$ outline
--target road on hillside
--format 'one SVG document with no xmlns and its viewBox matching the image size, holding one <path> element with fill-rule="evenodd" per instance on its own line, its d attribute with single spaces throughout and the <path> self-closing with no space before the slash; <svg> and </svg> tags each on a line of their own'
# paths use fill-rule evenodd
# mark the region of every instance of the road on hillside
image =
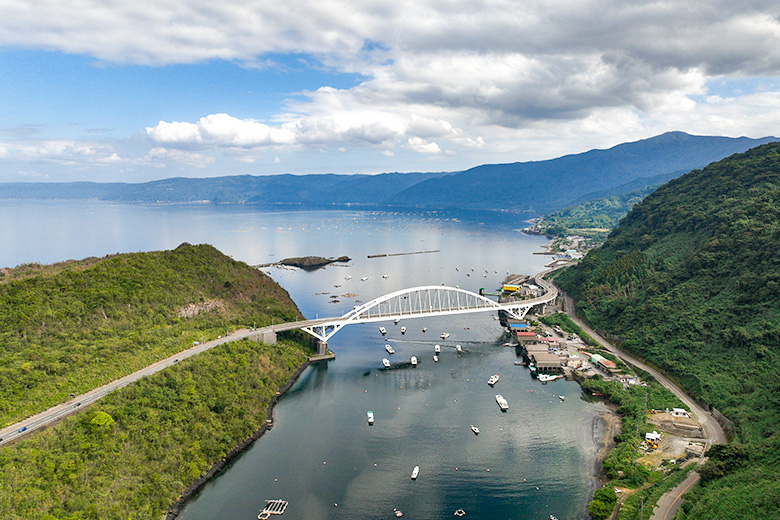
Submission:
<svg viewBox="0 0 780 520">
<path fill-rule="evenodd" d="M 574 303 L 569 295 L 562 292 L 560 293 L 565 299 L 565 310 L 571 319 L 609 351 L 625 362 L 649 373 L 661 384 L 677 396 L 691 411 L 699 420 L 702 425 L 703 433 L 707 448 L 713 444 L 724 444 L 728 441 L 721 426 L 708 411 L 701 407 L 689 396 L 682 391 L 679 387 L 660 372 L 634 357 L 616 347 L 594 331 L 574 314 Z"/>
<path fill-rule="evenodd" d="M 608 350 L 626 363 L 637 367 L 649 373 L 661 384 L 677 396 L 701 422 L 706 448 L 714 444 L 725 444 L 727 440 L 724 430 L 709 412 L 698 405 L 691 397 L 686 394 L 674 383 L 658 371 L 632 356 L 617 348 L 594 331 L 575 315 L 575 308 L 572 298 L 561 290 L 560 294 L 564 301 L 564 307 L 568 316 L 587 333 Z M 651 520 L 668 520 L 673 518 L 682 502 L 682 495 L 688 491 L 699 480 L 699 476 L 695 471 L 691 471 L 687 478 L 680 484 L 660 497 Z M 700 464 L 706 459 L 702 458 Z"/>
<path fill-rule="evenodd" d="M 300 328 L 313 322 L 304 320 L 279 324 L 253 330 L 249 329 L 242 329 L 217 339 L 199 344 L 143 368 L 133 373 L 103 385 L 83 394 L 70 398 L 69 400 L 0 430 L 0 445 L 19 439 L 35 431 L 48 426 L 65 417 L 76 412 L 98 400 L 113 391 L 124 387 L 141 378 L 158 372 L 182 360 L 193 356 L 228 342 L 236 341 L 265 332 L 278 332 Z M 319 320 L 313 320 L 314 324 Z"/>
<path fill-rule="evenodd" d="M 682 495 L 689 491 L 700 478 L 699 474 L 692 470 L 683 481 L 674 488 L 665 494 L 657 501 L 657 505 L 650 520 L 669 520 L 673 519 L 682 503 Z"/>
</svg>

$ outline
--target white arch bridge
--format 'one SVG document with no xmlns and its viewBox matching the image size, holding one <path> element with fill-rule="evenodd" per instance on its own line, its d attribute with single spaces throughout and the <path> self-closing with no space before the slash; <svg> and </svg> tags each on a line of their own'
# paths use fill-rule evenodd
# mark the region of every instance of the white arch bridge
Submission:
<svg viewBox="0 0 780 520">
<path fill-rule="evenodd" d="M 546 291 L 544 295 L 531 299 L 499 303 L 483 296 L 457 287 L 439 286 L 424 286 L 400 290 L 377 298 L 354 308 L 349 312 L 340 317 L 311 320 L 297 323 L 295 328 L 299 328 L 325 343 L 343 327 L 351 324 L 437 316 L 480 312 L 503 311 L 515 318 L 522 319 L 532 307 L 552 301 L 557 297 L 557 289 L 550 283 L 542 279 L 543 272 L 536 276 L 537 283 Z"/>
</svg>

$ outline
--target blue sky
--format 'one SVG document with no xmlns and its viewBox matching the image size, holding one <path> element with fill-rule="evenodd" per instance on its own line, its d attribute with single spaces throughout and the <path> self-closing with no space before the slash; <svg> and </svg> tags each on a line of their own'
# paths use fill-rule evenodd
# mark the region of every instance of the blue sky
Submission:
<svg viewBox="0 0 780 520">
<path fill-rule="evenodd" d="M 0 0 L 0 182 L 84 180 L 138 182 L 174 176 L 201 177 L 238 174 L 313 173 L 374 173 L 394 171 L 455 171 L 480 164 L 545 159 L 640 139 L 675 129 L 695 134 L 760 137 L 780 134 L 780 6 L 775 2 L 680 1 L 556 0 L 387 1 L 299 0 L 274 4 L 254 0 L 139 0 L 129 3 L 94 0 Z"/>
</svg>

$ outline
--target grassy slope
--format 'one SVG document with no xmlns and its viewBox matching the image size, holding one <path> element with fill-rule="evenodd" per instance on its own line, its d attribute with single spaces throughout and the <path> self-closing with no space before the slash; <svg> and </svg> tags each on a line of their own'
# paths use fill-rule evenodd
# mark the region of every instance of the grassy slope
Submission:
<svg viewBox="0 0 780 520">
<path fill-rule="evenodd" d="M 70 392 L 82 392 L 131 372 L 192 345 L 193 341 L 213 338 L 233 328 L 299 319 L 300 314 L 285 291 L 260 272 L 225 256 L 211 246 L 185 244 L 172 251 L 130 254 L 46 266 L 28 265 L 4 271 L 0 278 L 0 425 L 6 425 L 65 400 Z M 215 301 L 221 304 L 217 309 L 187 318 L 177 316 L 177 311 L 187 305 Z"/>
<path fill-rule="evenodd" d="M 780 375 L 776 369 L 780 357 L 780 257 L 775 252 L 780 236 L 780 144 L 768 144 L 701 169 L 662 186 L 628 214 L 603 247 L 590 253 L 578 267 L 558 277 L 558 281 L 577 299 L 578 309 L 591 323 L 621 337 L 624 348 L 647 359 L 677 378 L 690 393 L 721 411 L 736 423 L 737 449 L 714 450 L 710 464 L 703 473 L 706 481 L 684 513 L 689 518 L 768 518 L 780 515 L 780 465 L 778 461 L 780 438 L 776 427 L 780 414 Z"/>
</svg>

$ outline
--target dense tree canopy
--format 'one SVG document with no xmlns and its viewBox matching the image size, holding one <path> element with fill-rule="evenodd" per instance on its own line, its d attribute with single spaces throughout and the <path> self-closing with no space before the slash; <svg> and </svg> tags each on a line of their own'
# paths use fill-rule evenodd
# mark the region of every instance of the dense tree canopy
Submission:
<svg viewBox="0 0 780 520">
<path fill-rule="evenodd" d="M 729 513 L 717 518 L 768 518 L 780 514 L 780 503 L 759 496 L 780 496 L 780 471 L 776 461 L 780 438 L 777 427 L 780 416 L 780 290 L 780 257 L 775 249 L 780 241 L 780 144 L 773 143 L 733 156 L 667 183 L 634 207 L 601 247 L 593 251 L 577 266 L 558 277 L 559 283 L 576 298 L 578 310 L 594 325 L 619 336 L 623 347 L 656 365 L 679 380 L 686 389 L 704 403 L 718 409 L 736 424 L 736 442 L 744 444 L 750 459 L 743 464 L 722 464 L 714 456 L 709 480 L 687 512 L 690 518 L 711 518 L 714 505 L 721 504 Z"/>
</svg>

